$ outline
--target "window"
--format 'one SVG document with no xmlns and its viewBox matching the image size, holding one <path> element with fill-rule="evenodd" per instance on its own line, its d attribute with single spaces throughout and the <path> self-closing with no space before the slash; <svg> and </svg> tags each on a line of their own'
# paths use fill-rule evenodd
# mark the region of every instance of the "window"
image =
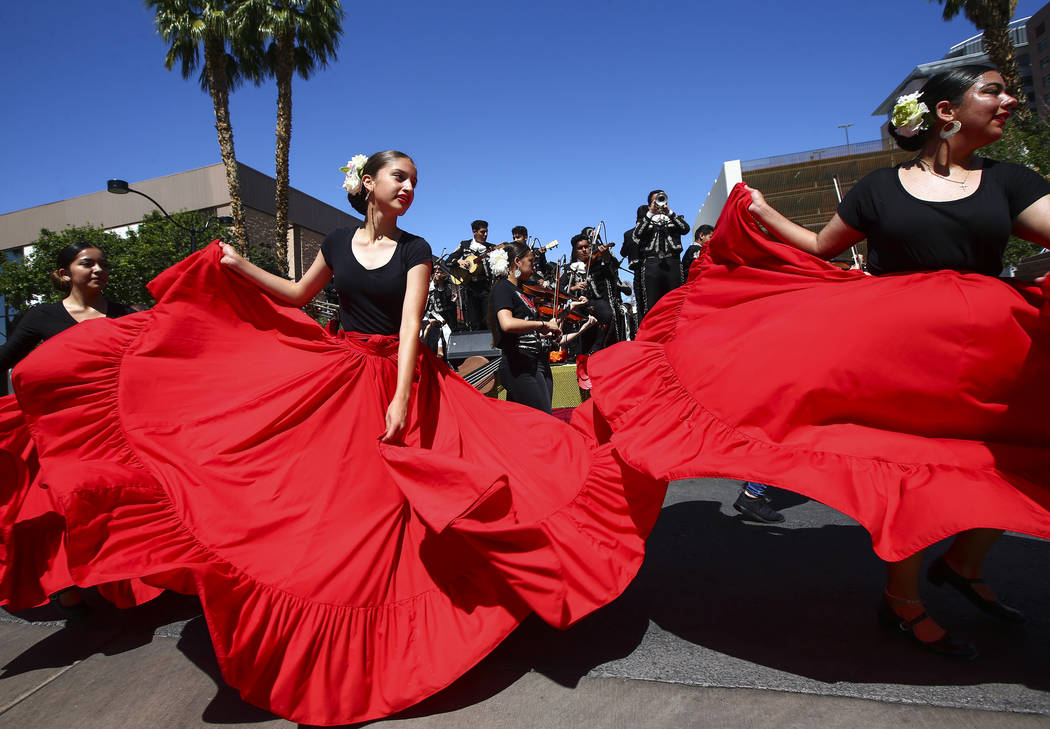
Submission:
<svg viewBox="0 0 1050 729">
<path fill-rule="evenodd" d="M 1041 22 L 1036 26 L 1035 33 L 1036 37 L 1039 37 L 1043 35 L 1045 31 L 1045 22 Z"/>
<path fill-rule="evenodd" d="M 1037 43 L 1037 50 L 1041 52 L 1045 50 L 1047 46 L 1047 39 L 1044 38 Z"/>
<path fill-rule="evenodd" d="M 1043 57 L 1040 61 L 1040 69 L 1046 69 L 1050 64 L 1050 56 L 1046 56 L 1048 57 Z"/>
</svg>

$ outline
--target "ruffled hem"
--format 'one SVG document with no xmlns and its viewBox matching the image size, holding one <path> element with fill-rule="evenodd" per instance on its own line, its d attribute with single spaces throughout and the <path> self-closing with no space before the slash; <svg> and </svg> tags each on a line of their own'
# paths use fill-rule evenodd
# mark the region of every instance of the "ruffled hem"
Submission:
<svg viewBox="0 0 1050 729">
<path fill-rule="evenodd" d="M 675 301 L 666 301 L 666 322 L 649 330 L 658 334 L 645 341 L 613 346 L 592 360 L 590 371 L 595 384 L 594 403 L 612 431 L 608 438 L 629 465 L 653 478 L 671 480 L 702 477 L 720 477 L 763 482 L 813 498 L 857 520 L 870 533 L 875 552 L 886 561 L 899 561 L 946 537 L 967 529 L 984 527 L 1010 530 L 1050 539 L 1050 493 L 1026 475 L 995 467 L 992 456 L 983 464 L 960 465 L 951 462 L 903 463 L 887 458 L 862 457 L 852 454 L 785 446 L 739 431 L 708 410 L 684 387 L 666 355 L 663 343 L 674 329 L 666 324 L 674 318 Z M 1048 457 L 1026 451 L 1020 459 L 1030 465 Z"/>
<path fill-rule="evenodd" d="M 100 338 L 83 329 L 69 344 L 79 356 L 36 357 L 29 377 L 15 379 L 25 402 L 39 403 L 57 389 L 63 392 L 61 409 L 50 405 L 28 416 L 41 454 L 41 476 L 66 524 L 66 551 L 73 580 L 83 586 L 134 580 L 150 589 L 164 588 L 199 596 L 223 676 L 248 701 L 297 722 L 326 725 L 365 721 L 397 712 L 446 687 L 490 652 L 534 609 L 561 628 L 619 596 L 642 564 L 645 538 L 659 513 L 664 486 L 633 472 L 614 452 L 541 413 L 484 398 L 424 352 L 417 373 L 416 402 L 407 431 L 428 447 L 376 447 L 374 459 L 386 463 L 407 504 L 395 503 L 397 559 L 420 560 L 430 581 L 414 591 L 397 585 L 401 562 L 393 571 L 388 599 L 352 604 L 313 598 L 308 588 L 292 589 L 260 577 L 226 553 L 266 533 L 246 532 L 236 546 L 212 547 L 200 534 L 209 513 L 199 514 L 186 505 L 204 482 L 199 461 L 168 465 L 169 431 L 201 427 L 179 415 L 174 426 L 140 414 L 149 403 L 129 381 L 127 358 L 149 356 L 150 365 L 171 351 L 164 336 L 141 341 L 154 316 L 173 316 L 160 305 L 153 311 L 110 322 Z M 536 496 L 535 465 L 525 478 L 462 461 L 459 441 L 476 444 L 487 426 L 516 415 L 525 425 L 546 428 L 554 441 L 570 438 L 575 449 L 596 448 L 565 461 L 585 483 L 552 497 Z M 396 349 L 386 337 L 358 341 L 321 334 L 295 319 L 263 311 L 299 349 L 366 373 L 354 387 L 383 390 Z M 292 396 L 290 409 L 271 390 L 245 402 L 244 410 L 257 417 L 259 402 L 279 410 L 282 425 L 297 422 L 307 408 Z M 354 594 L 357 575 L 332 572 L 326 595 Z M 300 385 L 326 402 L 373 404 L 334 397 L 324 379 Z M 432 429 L 421 435 L 417 419 L 428 412 L 440 414 Z M 316 446 L 341 463 L 341 440 Z M 248 480 L 256 501 L 266 502 L 273 492 Z M 346 478 L 379 478 L 365 464 L 354 462 L 359 472 Z M 224 440 L 201 457 L 227 456 L 229 447 Z M 169 288 L 187 285 L 170 271 L 160 281 Z M 128 426 L 125 411 L 133 398 L 139 420 Z M 326 376 L 338 387 L 345 385 L 341 369 Z M 193 265 L 203 268 L 214 251 L 205 251 Z M 255 435 L 237 432 L 234 449 Z M 249 298 L 230 294 L 222 300 L 243 304 Z M 423 532 L 419 548 L 404 548 Z M 229 488 L 235 506 L 238 483 Z"/>
<path fill-rule="evenodd" d="M 421 518 L 437 533 L 452 532 L 465 539 L 499 573 L 513 591 L 548 624 L 564 629 L 619 596 L 638 572 L 644 557 L 644 543 L 659 514 L 667 482 L 651 480 L 627 466 L 609 444 L 593 449 L 586 480 L 568 502 L 536 522 L 514 511 L 505 474 L 494 472 L 484 476 L 466 462 L 419 448 L 384 446 L 382 452 L 393 477 Z M 449 512 L 448 484 L 458 482 L 487 484 L 479 497 L 472 487 L 464 488 L 460 507 Z M 444 498 L 436 502 L 423 473 L 442 473 Z"/>
</svg>

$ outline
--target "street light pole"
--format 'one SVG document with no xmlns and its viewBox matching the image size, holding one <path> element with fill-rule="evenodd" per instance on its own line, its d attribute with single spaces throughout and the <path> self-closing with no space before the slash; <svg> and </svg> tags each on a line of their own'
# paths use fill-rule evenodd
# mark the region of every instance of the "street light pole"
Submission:
<svg viewBox="0 0 1050 729">
<path fill-rule="evenodd" d="M 838 127 L 844 130 L 846 138 L 847 154 L 849 151 L 850 144 L 848 128 L 855 125 L 852 123 L 838 125 Z"/>
<path fill-rule="evenodd" d="M 226 216 L 210 216 L 201 228 L 191 227 L 182 224 L 173 217 L 153 198 L 147 194 L 131 188 L 126 181 L 118 179 L 109 179 L 107 183 L 107 192 L 114 194 L 122 194 L 133 193 L 146 198 L 172 223 L 179 228 L 188 232 L 190 236 L 190 254 L 197 250 L 197 235 L 206 230 L 213 220 L 217 220 L 220 224 L 228 226 L 233 224 L 233 218 Z"/>
</svg>

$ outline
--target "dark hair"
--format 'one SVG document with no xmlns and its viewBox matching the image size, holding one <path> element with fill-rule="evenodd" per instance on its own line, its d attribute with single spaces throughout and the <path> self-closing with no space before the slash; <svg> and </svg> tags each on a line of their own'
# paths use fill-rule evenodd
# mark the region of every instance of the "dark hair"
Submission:
<svg viewBox="0 0 1050 729">
<path fill-rule="evenodd" d="M 413 160 L 406 154 L 396 150 L 385 150 L 371 155 L 366 161 L 361 174 L 362 179 L 366 174 L 374 178 L 382 168 L 398 159 L 404 159 Z M 348 193 L 347 197 L 352 208 L 362 215 L 367 215 L 367 204 L 368 194 L 362 184 L 357 193 Z"/>
<path fill-rule="evenodd" d="M 515 259 L 519 259 L 528 255 L 533 252 L 526 244 L 516 241 L 512 241 L 501 244 L 508 257 L 508 275 Z M 489 328 L 492 338 L 492 344 L 493 348 L 497 348 L 497 342 L 499 341 L 500 331 L 497 314 L 494 307 L 493 293 L 490 290 L 488 301 L 488 320 Z"/>
<path fill-rule="evenodd" d="M 704 225 L 698 226 L 694 233 L 694 241 L 705 235 L 713 234 L 714 229 L 711 225 Z"/>
<path fill-rule="evenodd" d="M 647 198 L 647 205 L 651 204 L 654 196 L 659 193 L 663 193 L 666 195 L 665 191 L 661 189 L 654 189 L 649 192 Z"/>
<path fill-rule="evenodd" d="M 636 214 L 636 222 L 641 221 L 648 211 L 649 210 L 648 205 L 642 205 L 638 207 Z"/>
<path fill-rule="evenodd" d="M 898 134 L 892 123 L 892 111 L 888 131 L 900 148 L 907 151 L 916 151 L 922 148 L 931 135 L 940 132 L 936 109 L 937 104 L 942 101 L 948 101 L 954 105 L 960 104 L 966 91 L 973 86 L 981 75 L 989 71 L 996 71 L 994 67 L 981 64 L 968 64 L 955 67 L 929 77 L 920 90 L 919 101 L 925 104 L 929 110 L 925 116 L 927 128 L 910 137 Z"/>
<path fill-rule="evenodd" d="M 63 280 L 61 276 L 60 271 L 69 269 L 72 264 L 83 250 L 94 248 L 98 249 L 98 246 L 93 243 L 83 240 L 79 240 L 65 247 L 59 251 L 56 257 L 57 269 L 50 274 L 49 278 L 53 286 L 58 290 L 64 292 L 69 292 L 71 289 L 71 283 Z"/>
<path fill-rule="evenodd" d="M 523 237 L 528 238 L 528 231 L 526 227 L 521 225 L 513 227 L 511 232 L 512 236 L 519 235 Z"/>
<path fill-rule="evenodd" d="M 472 232 L 477 232 L 481 228 L 489 228 L 489 223 L 484 220 L 478 219 L 471 222 L 471 228 Z"/>
<path fill-rule="evenodd" d="M 589 235 L 582 233 L 572 236 L 570 243 L 573 248 L 575 248 L 576 244 L 581 241 L 589 241 Z"/>
</svg>

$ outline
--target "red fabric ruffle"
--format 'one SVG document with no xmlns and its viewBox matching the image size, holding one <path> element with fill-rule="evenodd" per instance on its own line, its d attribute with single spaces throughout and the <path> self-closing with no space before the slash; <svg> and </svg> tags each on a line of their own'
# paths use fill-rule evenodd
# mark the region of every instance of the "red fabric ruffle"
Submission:
<svg viewBox="0 0 1050 729">
<path fill-rule="evenodd" d="M 857 519 L 871 534 L 876 552 L 886 560 L 899 560 L 944 537 L 969 528 L 990 526 L 1050 538 L 1050 387 L 1050 319 L 1039 314 L 1046 302 L 1040 289 L 985 276 L 948 271 L 876 277 L 838 268 L 764 235 L 748 211 L 749 193 L 740 185 L 732 193 L 711 240 L 693 267 L 687 284 L 664 297 L 645 318 L 637 341 L 616 345 L 590 358 L 594 402 L 611 429 L 609 437 L 627 463 L 657 479 L 722 476 L 768 483 L 817 499 Z"/>
<path fill-rule="evenodd" d="M 80 586 L 131 579 L 200 596 L 223 676 L 246 700 L 304 724 L 341 724 L 386 716 L 444 688 L 494 648 L 531 610 L 562 628 L 612 600 L 625 588 L 641 564 L 645 538 L 659 513 L 664 484 L 641 476 L 588 433 L 528 408 L 483 397 L 422 347 L 403 444 L 379 445 L 385 411 L 396 384 L 396 338 L 328 334 L 298 310 L 277 304 L 219 264 L 220 250 L 214 244 L 161 275 L 152 285 L 156 308 L 120 319 L 87 321 L 39 347 L 15 372 L 16 388 L 40 454 L 41 476 L 66 523 L 69 569 Z"/>
</svg>

